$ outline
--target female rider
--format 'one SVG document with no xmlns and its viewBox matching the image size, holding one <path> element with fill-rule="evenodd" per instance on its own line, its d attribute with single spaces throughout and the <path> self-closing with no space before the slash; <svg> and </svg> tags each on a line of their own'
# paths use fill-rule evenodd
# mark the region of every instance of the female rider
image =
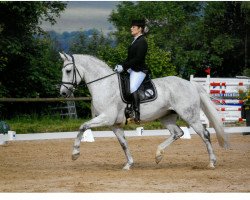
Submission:
<svg viewBox="0 0 250 200">
<path fill-rule="evenodd" d="M 123 70 L 127 70 L 130 75 L 130 92 L 132 95 L 133 101 L 133 108 L 135 113 L 135 117 L 134 119 L 135 123 L 139 124 L 140 122 L 140 102 L 139 95 L 137 91 L 146 76 L 147 68 L 145 61 L 146 56 L 148 47 L 147 42 L 144 36 L 145 33 L 147 28 L 145 30 L 145 20 L 133 20 L 131 26 L 131 33 L 134 38 L 133 42 L 131 44 L 128 48 L 128 52 L 127 59 L 120 65 L 116 65 L 114 71 L 119 73 L 123 71 Z"/>
</svg>

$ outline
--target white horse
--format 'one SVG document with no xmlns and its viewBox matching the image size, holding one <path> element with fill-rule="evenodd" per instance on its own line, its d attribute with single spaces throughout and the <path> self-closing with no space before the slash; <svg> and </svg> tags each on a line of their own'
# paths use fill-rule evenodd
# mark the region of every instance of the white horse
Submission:
<svg viewBox="0 0 250 200">
<path fill-rule="evenodd" d="M 200 107 L 212 123 L 216 131 L 217 139 L 221 147 L 227 148 L 227 142 L 221 120 L 219 118 L 213 103 L 203 88 L 199 85 L 177 77 L 171 76 L 168 77 L 153 79 L 158 95 L 157 99 L 151 102 L 141 104 L 141 122 L 151 121 L 159 119 L 164 126 L 170 131 L 171 136 L 158 146 L 155 159 L 157 164 L 162 160 L 164 151 L 171 143 L 175 141 L 183 135 L 183 131 L 176 124 L 177 117 L 178 115 L 192 127 L 205 143 L 209 156 L 209 167 L 215 168 L 216 160 L 210 140 L 210 134 L 204 128 L 200 120 Z M 120 93 L 117 76 L 110 67 L 102 61 L 92 56 L 75 54 L 71 56 L 64 53 L 60 55 L 64 62 L 62 70 L 62 84 L 60 90 L 60 94 L 65 97 L 69 97 L 72 93 L 77 85 L 84 79 L 92 97 L 92 114 L 94 118 L 80 126 L 79 132 L 73 146 L 72 159 L 75 160 L 80 156 L 80 145 L 83 134 L 86 130 L 94 127 L 109 126 L 116 136 L 125 154 L 127 161 L 123 169 L 129 170 L 133 164 L 133 159 L 129 150 L 127 142 L 125 138 L 124 131 L 121 127 L 125 121 L 125 117 L 124 110 L 126 105 L 122 100 Z"/>
</svg>

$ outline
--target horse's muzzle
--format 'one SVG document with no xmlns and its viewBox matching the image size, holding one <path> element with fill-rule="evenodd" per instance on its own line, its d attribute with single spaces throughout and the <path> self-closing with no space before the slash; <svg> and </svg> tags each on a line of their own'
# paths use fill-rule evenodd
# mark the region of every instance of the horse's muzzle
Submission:
<svg viewBox="0 0 250 200">
<path fill-rule="evenodd" d="M 72 88 L 64 84 L 62 86 L 61 84 L 60 91 L 60 95 L 64 97 L 70 97 L 71 95 L 74 91 L 74 87 L 72 87 Z"/>
</svg>

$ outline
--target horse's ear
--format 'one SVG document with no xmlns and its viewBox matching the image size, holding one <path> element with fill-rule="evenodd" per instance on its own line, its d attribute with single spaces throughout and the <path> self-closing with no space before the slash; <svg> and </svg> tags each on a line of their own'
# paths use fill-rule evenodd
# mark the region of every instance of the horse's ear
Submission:
<svg viewBox="0 0 250 200">
<path fill-rule="evenodd" d="M 60 56 L 64 62 L 65 61 L 67 60 L 70 61 L 70 56 L 63 52 L 61 54 L 59 51 Z"/>
<path fill-rule="evenodd" d="M 60 51 L 59 54 L 63 61 L 65 61 L 67 59 L 64 54 L 63 55 Z"/>
</svg>

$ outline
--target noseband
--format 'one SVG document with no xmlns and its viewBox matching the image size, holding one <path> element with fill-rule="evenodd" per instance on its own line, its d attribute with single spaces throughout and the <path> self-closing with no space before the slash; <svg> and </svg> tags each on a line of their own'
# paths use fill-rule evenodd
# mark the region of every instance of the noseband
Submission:
<svg viewBox="0 0 250 200">
<path fill-rule="evenodd" d="M 74 55 L 70 55 L 72 59 L 72 62 L 67 64 L 64 66 L 62 67 L 64 68 L 68 66 L 69 65 L 73 65 L 73 78 L 72 82 L 61 82 L 62 87 L 63 86 L 73 93 L 73 92 L 76 88 L 78 85 L 76 77 L 77 75 L 78 74 L 81 80 L 83 79 L 78 69 L 75 64 L 75 60 L 73 56 Z M 115 72 L 113 73 L 108 75 L 90 82 L 86 83 L 85 84 L 86 87 L 87 85 L 98 81 L 106 78 L 115 74 L 117 73 Z M 71 89 L 66 85 L 64 84 L 72 85 L 73 87 L 73 89 Z"/>
</svg>

